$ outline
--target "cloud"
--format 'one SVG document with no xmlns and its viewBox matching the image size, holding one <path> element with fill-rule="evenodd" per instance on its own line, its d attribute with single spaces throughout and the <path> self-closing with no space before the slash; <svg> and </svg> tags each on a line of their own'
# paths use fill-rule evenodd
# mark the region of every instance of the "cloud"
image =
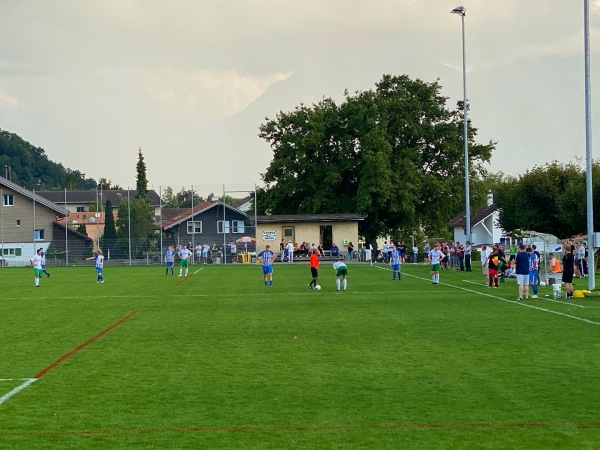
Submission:
<svg viewBox="0 0 600 450">
<path fill-rule="evenodd" d="M 14 97 L 1 91 L 0 92 L 0 107 L 6 107 L 13 108 L 17 106 L 18 104 L 18 100 Z"/>
<path fill-rule="evenodd" d="M 274 73 L 269 75 L 256 77 L 240 75 L 236 70 L 212 70 L 204 69 L 185 71 L 168 68 L 141 71 L 141 81 L 145 94 L 160 107 L 169 113 L 176 116 L 194 116 L 216 120 L 231 116 L 240 112 L 265 92 L 268 87 L 277 82 L 289 78 L 290 73 Z"/>
</svg>

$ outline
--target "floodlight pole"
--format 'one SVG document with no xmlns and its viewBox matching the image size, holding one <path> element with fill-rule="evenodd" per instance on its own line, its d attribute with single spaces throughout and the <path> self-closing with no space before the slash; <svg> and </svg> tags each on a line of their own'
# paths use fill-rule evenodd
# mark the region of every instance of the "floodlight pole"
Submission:
<svg viewBox="0 0 600 450">
<path fill-rule="evenodd" d="M 590 67 L 589 12 L 589 0 L 584 0 L 584 28 L 585 68 L 585 112 L 586 134 L 586 181 L 587 219 L 588 253 L 591 257 L 588 263 L 588 290 L 595 290 L 595 248 L 599 244 L 595 242 L 593 219 L 592 169 L 592 156 L 591 101 Z"/>
<path fill-rule="evenodd" d="M 471 241 L 471 221 L 470 200 L 469 177 L 469 163 L 468 140 L 468 120 L 467 95 L 466 72 L 466 52 L 465 29 L 465 23 L 466 9 L 464 6 L 460 6 L 451 11 L 452 14 L 457 14 L 461 17 L 462 31 L 462 54 L 463 76 L 463 134 L 464 150 L 465 180 L 465 227 L 466 241 Z"/>
</svg>

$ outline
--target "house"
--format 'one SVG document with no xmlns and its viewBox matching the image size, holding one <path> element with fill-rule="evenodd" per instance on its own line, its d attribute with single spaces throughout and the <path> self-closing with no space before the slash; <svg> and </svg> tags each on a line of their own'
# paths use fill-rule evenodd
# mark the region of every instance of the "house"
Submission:
<svg viewBox="0 0 600 450">
<path fill-rule="evenodd" d="M 137 190 L 70 190 L 65 191 L 40 191 L 35 193 L 57 204 L 63 206 L 70 211 L 81 213 L 89 211 L 91 206 L 99 202 L 103 209 L 107 200 L 110 200 L 113 208 L 117 211 L 122 201 L 128 198 L 137 198 Z M 148 190 L 147 195 L 150 202 L 155 211 L 155 216 L 159 218 L 161 202 L 159 195 L 153 190 Z"/>
<path fill-rule="evenodd" d="M 231 206 L 238 210 L 243 212 L 250 216 L 254 215 L 254 195 L 250 196 L 247 196 L 241 199 L 239 199 L 232 203 Z"/>
<path fill-rule="evenodd" d="M 350 241 L 356 246 L 358 242 L 358 222 L 365 220 L 363 215 L 352 213 L 343 213 L 339 214 L 309 214 L 287 215 L 265 215 L 257 216 L 257 246 L 261 248 L 268 244 L 277 252 L 279 248 L 279 244 L 282 240 L 286 242 L 300 243 L 305 242 L 323 245 L 324 250 L 329 250 L 333 242 L 339 247 L 342 255 L 346 254 L 346 247 Z"/>
<path fill-rule="evenodd" d="M 94 241 L 96 241 L 103 236 L 105 223 L 105 212 L 91 212 L 70 212 L 66 218 L 59 218 L 57 223 L 64 225 L 66 220 L 70 228 L 76 227 L 80 225 L 85 226 L 85 233 Z M 116 224 L 118 216 L 118 211 L 113 208 L 113 217 Z"/>
<path fill-rule="evenodd" d="M 505 238 L 505 231 L 498 225 L 500 208 L 493 204 L 493 199 L 489 197 L 487 206 L 471 213 L 471 241 L 472 245 L 477 245 L 498 243 Z M 463 243 L 467 240 L 466 233 L 466 218 L 464 213 L 453 218 L 447 225 L 453 229 L 454 241 Z"/>
<path fill-rule="evenodd" d="M 208 243 L 212 247 L 215 243 L 225 260 L 230 262 L 230 243 L 244 236 L 254 234 L 254 225 L 250 223 L 246 214 L 234 208 L 219 201 L 207 200 L 191 208 L 163 208 L 159 223 L 165 237 L 162 245 L 194 245 Z M 244 250 L 255 251 L 255 243 L 244 244 Z"/>
<path fill-rule="evenodd" d="M 24 188 L 6 178 L 0 177 L 0 196 L 1 200 L 0 217 L 0 254 L 2 265 L 28 265 L 30 259 L 35 253 L 37 248 L 43 248 L 46 253 L 50 246 L 58 236 L 56 227 L 57 219 L 65 216 L 69 213 L 65 208 L 56 204 L 35 192 Z"/>
</svg>

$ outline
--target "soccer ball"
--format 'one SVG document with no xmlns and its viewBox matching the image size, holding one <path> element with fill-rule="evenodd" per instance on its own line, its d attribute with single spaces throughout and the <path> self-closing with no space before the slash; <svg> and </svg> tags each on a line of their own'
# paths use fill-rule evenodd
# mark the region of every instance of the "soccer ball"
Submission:
<svg viewBox="0 0 600 450">
<path fill-rule="evenodd" d="M 539 282 L 540 286 L 546 286 L 546 282 L 542 281 Z"/>
<path fill-rule="evenodd" d="M 321 286 L 320 285 L 316 285 L 315 288 L 317 290 L 321 290 Z"/>
</svg>

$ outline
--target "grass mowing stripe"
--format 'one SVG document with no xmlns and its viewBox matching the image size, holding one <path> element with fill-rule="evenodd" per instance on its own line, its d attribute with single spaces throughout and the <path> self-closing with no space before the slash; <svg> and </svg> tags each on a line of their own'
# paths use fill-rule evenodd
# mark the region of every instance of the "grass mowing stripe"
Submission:
<svg viewBox="0 0 600 450">
<path fill-rule="evenodd" d="M 494 299 L 522 306 L 557 315 L 598 326 L 600 326 L 600 322 L 593 321 L 589 319 L 548 309 L 525 303 L 519 301 L 515 301 L 485 293 L 450 284 L 441 282 L 438 284 L 473 293 Z M 429 281 L 428 279 L 418 276 L 405 273 L 405 275 L 411 277 L 425 281 Z M 390 269 L 375 266 L 376 268 L 390 271 Z"/>
<path fill-rule="evenodd" d="M 6 437 L 13 436 L 37 436 L 84 435 L 147 434 L 172 433 L 197 433 L 220 432 L 253 432 L 304 431 L 360 430 L 395 429 L 465 429 L 540 428 L 558 429 L 563 428 L 600 428 L 600 421 L 576 422 L 553 422 L 534 421 L 530 422 L 501 422 L 495 423 L 491 422 L 455 423 L 404 423 L 370 424 L 359 425 L 355 424 L 335 425 L 292 425 L 270 426 L 226 426 L 204 427 L 169 428 L 135 429 L 105 429 L 73 430 L 58 430 L 46 431 L 42 430 L 28 431 L 0 431 L 0 436 Z"/>
<path fill-rule="evenodd" d="M 39 372 L 33 377 L 36 379 L 38 379 L 45 375 L 65 360 L 74 354 L 86 347 L 100 338 L 135 315 L 138 311 L 133 311 L 127 315 L 108 327 L 103 330 L 94 336 L 63 355 L 55 361 Z"/>
<path fill-rule="evenodd" d="M 36 300 L 91 300 L 114 299 L 146 299 L 148 295 L 95 295 L 91 296 L 51 296 L 45 297 L 37 295 Z M 211 298 L 220 297 L 229 298 L 231 294 L 227 293 L 216 293 L 204 294 L 200 293 L 182 294 L 173 294 L 169 293 L 169 298 L 189 298 L 198 297 Z M 285 296 L 295 296 L 324 295 L 336 292 L 335 290 L 322 289 L 319 295 L 316 290 L 308 290 L 300 292 L 285 292 Z M 355 291 L 347 290 L 344 295 L 351 295 L 353 296 L 367 294 L 388 295 L 391 291 Z M 434 293 L 438 290 L 408 290 L 402 289 L 401 293 Z M 253 293 L 244 293 L 244 297 L 262 297 L 265 293 Z M 22 300 L 22 298 L 13 298 L 8 300 Z"/>
</svg>

